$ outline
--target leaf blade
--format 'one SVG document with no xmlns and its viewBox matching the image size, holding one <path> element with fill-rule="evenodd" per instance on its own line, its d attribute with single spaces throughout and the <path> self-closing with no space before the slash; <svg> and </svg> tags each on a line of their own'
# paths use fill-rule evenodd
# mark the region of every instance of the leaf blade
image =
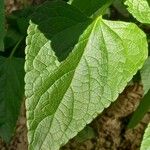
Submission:
<svg viewBox="0 0 150 150">
<path fill-rule="evenodd" d="M 150 146 L 150 124 L 149 124 L 145 131 L 144 135 L 141 146 L 140 150 L 149 150 Z"/>
<path fill-rule="evenodd" d="M 148 0 L 135 0 L 137 1 L 131 0 L 126 0 L 125 3 L 126 6 L 127 4 L 128 8 L 127 8 L 130 13 L 140 22 L 143 23 L 150 24 L 150 7 L 147 1 Z"/>
<path fill-rule="evenodd" d="M 144 92 L 144 96 L 138 107 L 134 113 L 129 123 L 128 127 L 130 128 L 134 128 L 142 119 L 149 109 L 150 107 L 150 100 L 149 102 L 150 94 L 150 86 L 149 82 L 150 76 L 150 57 L 148 57 L 147 60 L 146 60 L 144 65 L 140 71 L 141 75 L 141 79 L 143 86 Z"/>
<path fill-rule="evenodd" d="M 143 84 L 144 92 L 145 95 L 149 90 L 150 88 L 150 85 L 148 81 L 149 81 L 150 77 L 150 66 L 149 68 L 150 64 L 150 58 L 149 56 L 145 63 L 143 67 L 140 72 L 141 74 L 141 80 Z"/>
<path fill-rule="evenodd" d="M 133 128 L 141 121 L 144 116 L 148 111 L 150 108 L 150 100 L 149 102 L 150 96 L 150 91 L 148 91 L 140 103 L 138 107 L 134 113 L 129 123 L 128 128 Z"/>
<path fill-rule="evenodd" d="M 73 50 L 65 60 L 61 62 L 59 62 L 55 54 L 51 43 L 53 38 L 54 37 L 49 38 L 41 33 L 42 29 L 37 31 L 43 36 L 43 45 L 31 50 L 36 52 L 32 57 L 28 57 L 32 54 L 30 50 L 34 37 L 37 42 L 41 41 L 41 37 L 37 38 L 38 37 L 35 32 L 38 27 L 32 22 L 29 28 L 29 36 L 27 37 L 26 60 L 26 75 L 25 80 L 26 84 L 25 88 L 26 92 L 27 100 L 26 99 L 28 133 L 29 149 L 42 149 L 44 150 L 49 149 L 56 150 L 83 129 L 85 125 L 91 122 L 102 110 L 110 105 L 110 103 L 116 99 L 118 95 L 123 89 L 127 83 L 141 66 L 142 66 L 147 56 L 147 43 L 145 34 L 135 25 L 131 23 L 120 22 L 116 22 L 104 20 L 99 16 L 95 21 L 88 25 L 78 39 L 78 43 L 74 46 Z M 36 70 L 41 68 L 38 61 L 35 61 L 34 57 L 39 59 L 40 61 L 49 60 L 54 60 L 52 64 L 50 64 L 46 61 L 43 70 L 38 70 L 39 73 L 35 73 Z M 49 43 L 47 49 L 45 46 L 45 41 Z M 128 37 L 134 38 L 134 42 L 129 39 Z M 50 59 L 45 59 L 44 55 Z M 52 65 L 56 66 L 54 68 L 50 66 Z M 45 74 L 45 70 L 49 72 Z M 46 69 L 50 67 L 50 70 Z"/>
<path fill-rule="evenodd" d="M 0 136 L 8 143 L 12 135 L 17 121 L 20 108 L 21 101 L 23 97 L 24 89 L 24 72 L 23 68 L 24 64 L 24 60 L 19 58 L 11 58 L 11 59 L 0 56 L 0 63 L 1 61 L 0 70 L 0 83 L 1 81 L 0 87 L 0 91 L 1 95 L 0 100 L 1 105 L 0 106 L 1 113 L 0 114 Z"/>
<path fill-rule="evenodd" d="M 83 1 L 79 0 L 70 0 L 68 3 L 74 6 L 82 12 L 88 16 L 98 16 L 103 15 L 103 14 L 106 10 L 111 4 L 113 1 L 114 0 L 100 0 L 102 1 L 97 0 L 91 1 L 93 0 L 81 0 Z"/>
</svg>

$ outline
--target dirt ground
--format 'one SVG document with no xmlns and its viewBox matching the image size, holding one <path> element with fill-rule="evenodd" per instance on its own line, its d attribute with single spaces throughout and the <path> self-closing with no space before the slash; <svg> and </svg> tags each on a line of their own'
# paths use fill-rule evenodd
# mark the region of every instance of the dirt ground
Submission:
<svg viewBox="0 0 150 150">
<path fill-rule="evenodd" d="M 141 85 L 136 84 L 126 88 L 123 92 L 118 98 L 116 102 L 114 103 L 108 108 L 89 125 L 94 129 L 94 130 L 96 134 L 94 138 L 80 143 L 75 140 L 75 138 L 69 141 L 65 146 L 60 149 L 62 150 L 139 150 L 141 142 L 142 137 L 146 126 L 150 120 L 150 113 L 147 113 L 139 124 L 133 129 L 127 129 L 127 125 L 130 117 L 137 107 L 141 99 L 143 94 L 143 90 Z M 1 139 L 0 144 L 0 150 L 27 150 L 27 135 L 26 122 L 25 111 L 24 102 L 21 108 L 21 112 L 17 123 L 16 131 L 9 145 L 6 145 Z"/>
</svg>

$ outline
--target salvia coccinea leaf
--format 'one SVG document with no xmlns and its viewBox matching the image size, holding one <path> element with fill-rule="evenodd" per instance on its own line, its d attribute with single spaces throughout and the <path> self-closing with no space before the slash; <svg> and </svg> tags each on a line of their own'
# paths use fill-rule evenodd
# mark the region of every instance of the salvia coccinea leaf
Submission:
<svg viewBox="0 0 150 150">
<path fill-rule="evenodd" d="M 94 20 L 90 20 L 72 6 L 62 2 L 47 2 L 37 10 L 30 22 L 27 39 L 25 70 L 26 71 L 25 80 L 25 87 L 27 119 L 29 150 L 57 150 L 80 131 L 117 98 L 119 93 L 123 90 L 126 85 L 131 79 L 134 74 L 141 68 L 147 56 L 147 43 L 145 34 L 134 24 L 117 21 L 108 21 L 99 17 Z M 65 52 L 65 57 L 61 57 Z M 40 14 L 44 18 L 40 18 Z M 62 43 L 62 47 L 58 46 Z"/>
<path fill-rule="evenodd" d="M 149 84 L 150 78 L 150 58 L 149 56 L 147 60 L 146 60 L 144 65 L 140 71 L 141 75 L 141 79 L 143 86 L 144 90 L 144 94 L 145 94 L 149 91 L 150 87 L 150 82 Z"/>
<path fill-rule="evenodd" d="M 125 2 L 125 6 L 126 4 L 128 8 L 127 8 L 129 12 L 134 16 L 132 17 L 135 17 L 139 22 L 147 24 L 150 24 L 150 9 L 149 2 L 146 0 L 126 0 Z"/>
<path fill-rule="evenodd" d="M 144 136 L 142 141 L 140 150 L 149 150 L 150 148 L 150 124 L 149 124 L 145 131 Z"/>
<path fill-rule="evenodd" d="M 69 0 L 69 2 L 68 3 L 72 5 L 78 9 L 86 15 L 89 16 L 93 17 L 95 16 L 104 14 L 107 8 L 112 4 L 113 0 Z"/>
<path fill-rule="evenodd" d="M 23 100 L 24 92 L 24 59 L 20 58 L 10 57 L 12 58 L 7 58 L 0 56 L 0 100 L 0 137 L 7 142 L 10 140 L 12 135 L 15 130 L 16 122 L 17 121 L 20 110 L 21 102 Z"/>
</svg>

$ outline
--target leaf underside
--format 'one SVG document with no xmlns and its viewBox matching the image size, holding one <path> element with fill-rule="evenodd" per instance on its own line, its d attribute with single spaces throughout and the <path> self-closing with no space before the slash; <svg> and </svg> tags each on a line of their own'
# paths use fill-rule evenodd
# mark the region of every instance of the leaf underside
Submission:
<svg viewBox="0 0 150 150">
<path fill-rule="evenodd" d="M 126 0 L 125 5 L 126 5 L 129 7 L 127 8 L 130 13 L 140 22 L 143 23 L 150 24 L 150 8 L 149 4 L 147 0 Z"/>
<path fill-rule="evenodd" d="M 150 82 L 149 84 L 150 78 L 150 58 L 149 56 L 145 63 L 140 72 L 141 74 L 141 78 L 143 85 L 144 90 L 144 94 L 145 94 L 149 91 L 150 87 Z"/>
<path fill-rule="evenodd" d="M 150 148 L 150 123 L 145 131 L 144 135 L 141 146 L 140 150 L 149 150 Z"/>
<path fill-rule="evenodd" d="M 93 21 L 92 21 L 85 17 L 72 7 L 62 2 L 47 2 L 37 12 L 31 20 L 28 32 L 26 52 L 26 58 L 25 69 L 26 73 L 25 80 L 25 93 L 27 98 L 26 102 L 28 135 L 29 147 L 30 150 L 57 150 L 71 138 L 72 138 L 97 116 L 101 112 L 113 102 L 139 68 L 142 66 L 147 56 L 147 44 L 145 35 L 135 24 L 116 21 L 110 21 L 104 20 L 100 17 Z M 61 57 L 67 50 L 67 54 L 63 58 Z M 39 15 L 37 23 L 34 18 Z M 39 18 L 41 14 L 44 18 Z M 58 43 L 62 46 L 57 47 Z M 46 24 L 48 29 L 46 32 Z"/>
</svg>

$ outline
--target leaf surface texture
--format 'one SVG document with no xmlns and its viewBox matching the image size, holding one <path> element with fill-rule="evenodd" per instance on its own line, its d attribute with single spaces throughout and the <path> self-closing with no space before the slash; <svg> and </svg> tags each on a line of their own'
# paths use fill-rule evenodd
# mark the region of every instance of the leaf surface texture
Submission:
<svg viewBox="0 0 150 150">
<path fill-rule="evenodd" d="M 150 82 L 149 84 L 150 78 L 150 58 L 149 56 L 145 63 L 140 72 L 141 74 L 141 78 L 143 85 L 144 90 L 144 94 L 145 94 L 149 91 L 150 87 Z"/>
<path fill-rule="evenodd" d="M 81 13 L 71 6 L 64 3 L 55 2 L 53 3 L 46 3 L 38 10 L 39 14 L 35 14 L 32 19 L 28 30 L 25 70 L 26 72 L 25 81 L 26 83 L 25 88 L 27 100 L 26 99 L 27 119 L 28 133 L 29 149 L 44 150 L 57 150 L 80 131 L 108 106 L 114 101 L 115 101 L 119 93 L 123 90 L 127 83 L 142 65 L 147 57 L 147 44 L 145 35 L 135 24 L 130 23 L 110 21 L 104 20 L 100 17 L 92 21 L 87 18 Z M 53 24 L 48 24 L 50 28 L 46 33 L 45 26 L 48 23 L 46 18 L 50 18 Z M 38 23 L 34 19 L 35 16 L 40 16 L 44 16 L 44 20 L 39 18 Z M 57 47 L 58 43 L 63 44 L 64 41 L 67 44 L 59 48 Z M 67 55 L 61 59 L 61 55 L 67 52 Z M 68 34 L 69 36 L 70 40 L 66 39 Z M 60 13 L 65 11 L 71 13 Z M 56 39 L 57 36 L 62 37 Z M 68 48 L 72 50 L 68 52 Z M 74 32 L 78 34 L 73 35 Z"/>
<path fill-rule="evenodd" d="M 114 0 L 70 0 L 69 3 L 78 9 L 86 15 L 89 16 L 102 15 L 113 1 Z"/>
<path fill-rule="evenodd" d="M 139 22 L 143 23 L 150 24 L 150 8 L 149 4 L 147 0 L 126 0 L 125 5 L 126 5 L 128 6 L 128 10 Z"/>
<path fill-rule="evenodd" d="M 145 131 L 144 135 L 141 146 L 140 150 L 149 150 L 150 148 L 150 123 Z"/>
<path fill-rule="evenodd" d="M 0 135 L 4 140 L 8 142 L 10 139 L 15 128 L 16 122 L 17 121 L 20 109 L 20 105 L 23 98 L 24 90 L 24 59 L 12 57 L 13 58 L 7 58 L 0 56 L 0 95 L 1 93 L 0 100 Z"/>
</svg>

